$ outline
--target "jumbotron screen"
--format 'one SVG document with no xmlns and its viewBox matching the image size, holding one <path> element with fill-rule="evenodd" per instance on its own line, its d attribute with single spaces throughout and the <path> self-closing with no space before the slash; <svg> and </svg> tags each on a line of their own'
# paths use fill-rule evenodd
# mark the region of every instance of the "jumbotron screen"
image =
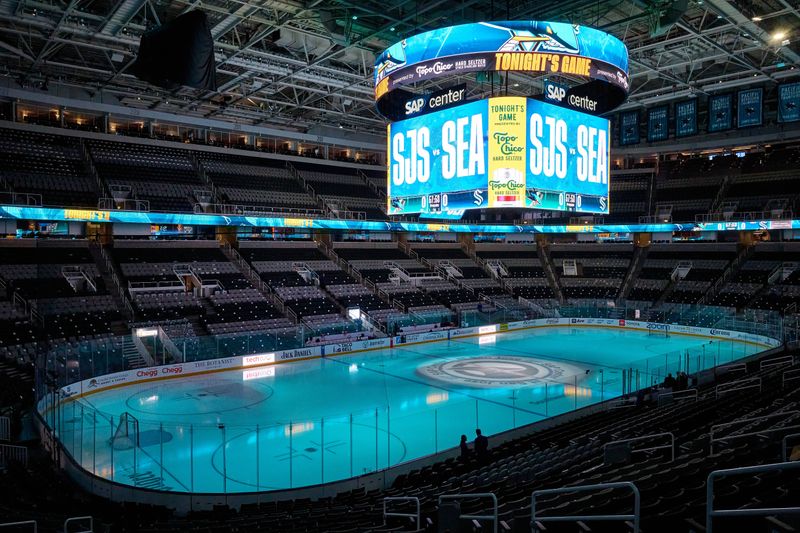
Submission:
<svg viewBox="0 0 800 533">
<path fill-rule="evenodd" d="M 529 208 L 605 214 L 609 212 L 609 160 L 610 138 L 608 120 L 537 100 L 520 97 L 497 97 L 469 103 L 390 124 L 387 139 L 387 212 L 391 215 L 414 214 L 438 218 L 460 218 L 466 209 L 493 208 Z"/>
</svg>

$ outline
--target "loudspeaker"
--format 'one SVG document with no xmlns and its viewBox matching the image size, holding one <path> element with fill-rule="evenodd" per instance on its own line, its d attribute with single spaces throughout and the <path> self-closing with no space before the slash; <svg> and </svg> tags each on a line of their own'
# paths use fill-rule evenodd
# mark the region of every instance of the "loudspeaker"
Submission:
<svg viewBox="0 0 800 533">
<path fill-rule="evenodd" d="M 216 77 L 213 41 L 205 12 L 195 10 L 180 16 L 142 35 L 137 58 L 131 69 L 138 78 L 157 86 L 171 90 L 184 86 L 212 91 L 216 91 Z"/>
</svg>

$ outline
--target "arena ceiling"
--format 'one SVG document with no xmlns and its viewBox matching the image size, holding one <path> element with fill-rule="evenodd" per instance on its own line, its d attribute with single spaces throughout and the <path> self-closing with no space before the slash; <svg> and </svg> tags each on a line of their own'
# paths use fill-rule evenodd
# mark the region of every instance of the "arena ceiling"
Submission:
<svg viewBox="0 0 800 533">
<path fill-rule="evenodd" d="M 621 38 L 630 49 L 632 89 L 627 108 L 759 82 L 771 83 L 795 74 L 791 69 L 800 67 L 800 9 L 794 0 L 690 0 L 674 24 L 657 25 L 659 11 L 677 3 L 669 0 L 562 0 L 504 1 L 402 0 L 176 0 L 0 0 L 0 75 L 7 77 L 7 86 L 39 89 L 55 85 L 72 87 L 89 96 L 102 92 L 116 97 L 123 105 L 238 122 L 304 131 L 321 124 L 367 133 L 382 133 L 385 121 L 374 111 L 372 71 L 375 56 L 395 41 L 421 31 L 468 21 L 518 19 L 566 21 L 599 27 Z M 195 8 L 207 13 L 216 45 L 217 93 L 187 89 L 167 93 L 140 81 L 128 72 L 137 52 L 139 38 L 146 29 Z M 526 95 L 542 91 L 539 76 L 513 74 L 497 83 L 512 94 Z M 467 82 L 470 93 L 486 95 L 492 91 L 492 83 L 472 75 L 442 83 Z"/>
</svg>

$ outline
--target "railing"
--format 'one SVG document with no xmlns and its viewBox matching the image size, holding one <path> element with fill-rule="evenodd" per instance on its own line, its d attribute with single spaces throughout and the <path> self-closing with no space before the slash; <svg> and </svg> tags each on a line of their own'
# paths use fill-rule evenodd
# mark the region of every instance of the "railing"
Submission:
<svg viewBox="0 0 800 533">
<path fill-rule="evenodd" d="M 782 377 L 782 388 L 785 388 L 787 383 L 800 380 L 800 369 L 794 369 L 788 370 L 783 372 Z"/>
<path fill-rule="evenodd" d="M 749 389 L 757 389 L 761 393 L 762 381 L 760 377 L 752 377 L 754 378 L 749 378 L 726 383 L 715 386 L 715 398 L 719 398 L 722 394 Z"/>
<path fill-rule="evenodd" d="M 303 218 L 321 217 L 325 215 L 324 211 L 317 209 L 296 208 L 288 207 L 284 208 L 280 207 L 251 206 L 240 204 L 208 204 L 205 206 L 199 203 L 195 203 L 193 209 L 196 214 L 246 215 L 258 215 L 275 216 L 296 215 Z"/>
<path fill-rule="evenodd" d="M 0 201 L 12 205 L 39 206 L 43 206 L 41 194 L 36 193 L 16 192 L 2 192 L 0 195 Z"/>
<path fill-rule="evenodd" d="M 438 501 L 439 505 L 446 500 L 451 500 L 455 501 L 462 500 L 480 498 L 491 499 L 493 503 L 493 513 L 489 515 L 480 515 L 460 514 L 458 519 L 471 520 L 492 520 L 492 533 L 497 533 L 499 521 L 498 516 L 498 504 L 496 496 L 492 493 L 477 493 L 473 494 L 440 495 Z"/>
<path fill-rule="evenodd" d="M 735 211 L 727 215 L 722 211 L 717 210 L 707 213 L 695 215 L 695 222 L 728 221 L 742 221 L 777 220 L 791 219 L 793 215 L 792 211 L 788 209 L 781 209 L 779 214 L 772 211 L 753 211 L 741 212 Z"/>
<path fill-rule="evenodd" d="M 653 440 L 660 437 L 668 436 L 670 441 L 670 445 L 659 445 L 635 450 L 631 450 L 631 453 L 637 453 L 669 449 L 671 454 L 671 461 L 675 461 L 675 438 L 673 433 L 669 432 L 655 434 L 649 435 L 613 441 L 604 444 L 603 449 L 604 453 L 609 446 L 617 444 L 630 443 L 648 440 Z"/>
<path fill-rule="evenodd" d="M 547 489 L 534 491 L 531 496 L 531 528 L 534 533 L 544 530 L 543 523 L 548 522 L 607 521 L 633 521 L 633 533 L 639 533 L 640 515 L 640 493 L 637 487 L 631 482 L 617 482 L 552 489 Z M 546 494 L 560 494 L 576 492 L 586 492 L 609 489 L 620 489 L 625 488 L 632 490 L 634 498 L 634 508 L 632 514 L 603 515 L 548 516 L 536 516 L 536 497 Z"/>
<path fill-rule="evenodd" d="M 725 442 L 733 440 L 755 436 L 761 436 L 788 430 L 800 429 L 800 425 L 786 426 L 770 429 L 753 431 L 746 433 L 742 433 L 720 437 L 714 437 L 716 433 L 723 429 L 739 425 L 747 425 L 754 422 L 759 422 L 780 417 L 791 418 L 792 415 L 800 414 L 799 410 L 790 410 L 761 416 L 736 420 L 727 423 L 717 424 L 712 426 L 709 433 L 710 441 L 710 453 L 714 453 L 714 444 L 720 442 Z"/>
<path fill-rule="evenodd" d="M 185 284 L 180 281 L 144 281 L 138 282 L 128 281 L 129 291 L 133 292 L 136 291 L 156 291 L 185 290 Z"/>
<path fill-rule="evenodd" d="M 98 199 L 98 203 L 97 206 L 99 210 L 107 210 L 111 211 L 119 209 L 129 211 L 150 212 L 150 204 L 148 200 L 131 199 L 131 198 L 117 200 L 114 198 L 103 197 Z"/>
<path fill-rule="evenodd" d="M 787 470 L 800 468 L 800 462 L 784 462 L 770 464 L 713 471 L 709 475 L 707 479 L 706 525 L 706 533 L 713 533 L 713 518 L 718 517 L 761 516 L 766 516 L 778 514 L 800 514 L 800 507 L 770 508 L 724 509 L 714 509 L 714 481 L 719 478 L 737 475 L 754 474 L 766 472 Z"/>
<path fill-rule="evenodd" d="M 789 455 L 787 452 L 787 444 L 790 439 L 796 439 L 800 438 L 800 433 L 793 433 L 784 436 L 782 440 L 782 458 L 783 462 L 789 462 Z"/>
<path fill-rule="evenodd" d="M 32 526 L 33 533 L 38 533 L 38 527 L 37 522 L 33 520 L 28 520 L 30 521 L 25 521 L 5 523 L 0 523 L 0 529 L 7 528 L 12 528 L 10 527 L 18 528 L 24 526 Z"/>
<path fill-rule="evenodd" d="M 776 367 L 789 365 L 793 365 L 795 357 L 792 355 L 783 356 L 774 358 L 768 358 L 761 360 L 759 366 L 760 370 Z"/>
<path fill-rule="evenodd" d="M 413 518 L 415 522 L 415 529 L 419 530 L 421 522 L 421 507 L 419 498 L 415 497 L 385 497 L 383 500 L 383 514 L 384 526 L 387 526 L 387 517 Z M 390 512 L 387 511 L 387 504 L 390 502 L 410 502 L 415 503 L 416 509 L 416 513 Z"/>
<path fill-rule="evenodd" d="M 10 418 L 3 415 L 0 419 L 0 441 L 11 441 L 11 429 Z"/>
<path fill-rule="evenodd" d="M 69 526 L 75 523 L 80 522 L 84 522 L 88 523 L 88 529 L 81 529 L 73 533 L 93 533 L 93 516 L 81 516 L 79 517 L 72 517 L 65 520 L 63 528 L 63 533 L 70 533 Z"/>
<path fill-rule="evenodd" d="M 21 464 L 26 467 L 28 462 L 28 451 L 26 447 L 6 444 L 0 444 L 0 464 L 7 464 L 7 462 L 16 462 Z"/>
<path fill-rule="evenodd" d="M 744 363 L 733 363 L 735 364 L 722 365 L 716 368 L 718 373 L 723 373 L 727 374 L 739 372 L 747 373 L 747 365 Z"/>
<path fill-rule="evenodd" d="M 687 389 L 680 391 L 668 391 L 660 392 L 658 398 L 659 405 L 667 401 L 682 401 L 691 399 L 696 402 L 698 399 L 698 389 Z"/>
</svg>

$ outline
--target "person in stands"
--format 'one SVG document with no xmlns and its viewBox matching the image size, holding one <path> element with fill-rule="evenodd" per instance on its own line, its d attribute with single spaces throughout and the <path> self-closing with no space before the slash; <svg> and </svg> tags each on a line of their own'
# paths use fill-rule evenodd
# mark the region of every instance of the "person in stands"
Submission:
<svg viewBox="0 0 800 533">
<path fill-rule="evenodd" d="M 467 440 L 467 436 L 462 434 L 460 441 L 460 459 L 463 461 L 467 461 L 470 455 L 470 451 Z"/>
<path fill-rule="evenodd" d="M 474 443 L 474 448 L 477 459 L 482 463 L 486 465 L 489 461 L 488 444 L 488 438 L 482 434 L 481 429 L 476 429 L 476 437 Z"/>
<path fill-rule="evenodd" d="M 676 388 L 677 383 L 675 379 L 672 375 L 671 373 L 668 373 L 663 383 L 663 388 L 674 389 Z"/>
</svg>

